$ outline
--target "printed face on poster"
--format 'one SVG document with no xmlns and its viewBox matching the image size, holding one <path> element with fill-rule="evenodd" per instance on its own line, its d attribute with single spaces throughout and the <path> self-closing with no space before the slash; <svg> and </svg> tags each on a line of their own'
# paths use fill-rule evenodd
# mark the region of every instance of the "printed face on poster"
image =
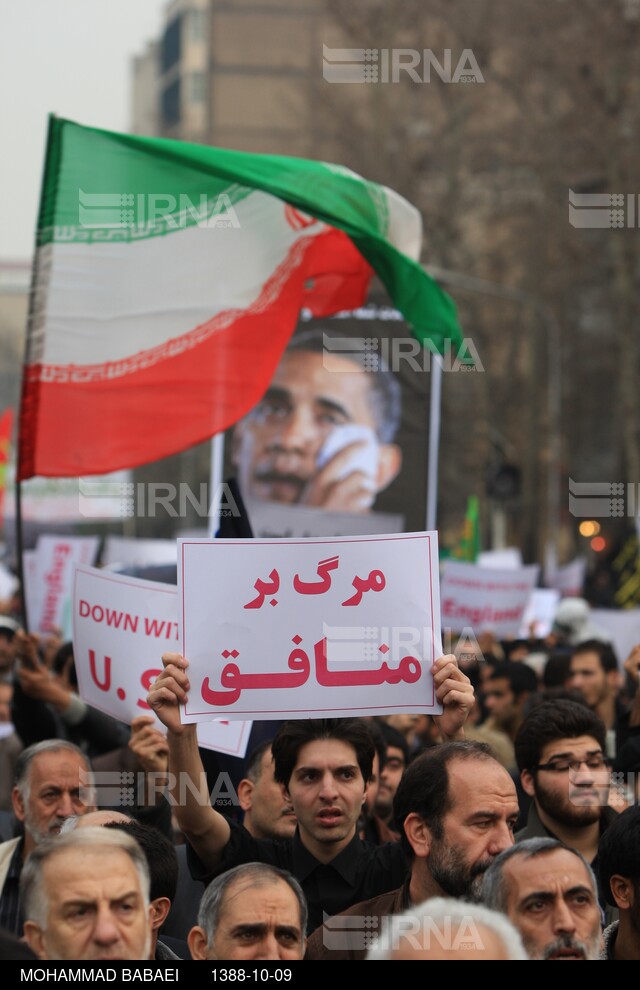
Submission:
<svg viewBox="0 0 640 990">
<path fill-rule="evenodd" d="M 370 714 L 441 713 L 435 697 L 431 667 L 440 650 L 437 533 L 415 534 L 312 540 L 179 540 L 178 587 L 182 636 L 181 652 L 189 660 L 190 698 L 182 713 L 183 722 L 195 722 L 223 714 L 227 717 L 260 719 L 361 716 Z"/>
<path fill-rule="evenodd" d="M 430 353 L 418 344 L 397 309 L 373 303 L 358 310 L 324 319 L 301 319 L 262 400 L 225 435 L 225 476 L 237 477 L 256 537 L 346 535 L 423 529 L 425 519 Z"/>
<path fill-rule="evenodd" d="M 166 652 L 176 652 L 179 647 L 176 586 L 147 581 L 90 567 L 76 566 L 74 574 L 73 606 L 74 630 L 74 655 L 80 695 L 86 703 L 126 723 L 141 715 L 154 715 L 146 701 L 149 688 L 162 669 L 161 655 Z M 215 720 L 199 726 L 198 741 L 200 746 L 242 758 L 245 754 L 251 728 L 251 721 Z M 164 728 L 158 720 L 157 725 L 164 733 Z"/>
</svg>

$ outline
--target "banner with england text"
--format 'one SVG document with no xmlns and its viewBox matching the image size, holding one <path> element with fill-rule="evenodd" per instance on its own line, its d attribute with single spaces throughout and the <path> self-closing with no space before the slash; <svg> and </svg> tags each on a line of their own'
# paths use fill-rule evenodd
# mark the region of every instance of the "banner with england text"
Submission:
<svg viewBox="0 0 640 990">
<path fill-rule="evenodd" d="M 483 568 L 473 564 L 446 560 L 443 567 L 442 580 L 442 625 L 446 628 L 458 632 L 471 628 L 477 633 L 489 630 L 499 637 L 518 637 L 525 612 L 538 578 L 539 565 L 528 565 L 521 568 Z"/>
</svg>

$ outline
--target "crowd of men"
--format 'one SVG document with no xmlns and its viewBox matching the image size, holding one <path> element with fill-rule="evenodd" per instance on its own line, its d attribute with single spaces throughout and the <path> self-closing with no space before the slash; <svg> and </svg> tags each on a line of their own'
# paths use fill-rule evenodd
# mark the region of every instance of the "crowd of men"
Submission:
<svg viewBox="0 0 640 990">
<path fill-rule="evenodd" d="M 190 691 L 188 659 L 167 652 L 147 698 L 156 718 L 140 716 L 127 728 L 88 708 L 77 695 L 70 647 L 38 641 L 6 616 L 0 617 L 0 779 L 4 801 L 0 815 L 0 951 L 5 958 L 66 960 L 539 959 L 640 959 L 640 808 L 638 798 L 640 720 L 639 647 L 620 666 L 611 646 L 594 637 L 576 643 L 558 628 L 551 643 L 485 641 L 482 653 L 465 648 L 436 660 L 431 671 L 442 715 L 300 720 L 254 724 L 254 744 L 246 760 L 233 765 L 198 748 L 197 726 L 181 724 L 180 707 Z M 136 781 L 134 800 L 118 801 L 119 789 L 96 786 L 96 767 Z M 215 783 L 222 772 L 233 782 L 233 804 L 216 807 Z"/>
</svg>

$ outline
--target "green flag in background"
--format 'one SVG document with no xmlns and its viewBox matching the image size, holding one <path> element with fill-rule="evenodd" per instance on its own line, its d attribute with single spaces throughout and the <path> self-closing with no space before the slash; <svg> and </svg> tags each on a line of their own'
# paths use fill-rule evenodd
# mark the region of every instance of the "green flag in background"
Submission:
<svg viewBox="0 0 640 990">
<path fill-rule="evenodd" d="M 467 508 L 462 537 L 458 544 L 450 554 L 453 558 L 469 562 L 476 562 L 480 549 L 479 508 L 479 500 L 477 496 L 473 495 L 468 498 Z"/>
</svg>

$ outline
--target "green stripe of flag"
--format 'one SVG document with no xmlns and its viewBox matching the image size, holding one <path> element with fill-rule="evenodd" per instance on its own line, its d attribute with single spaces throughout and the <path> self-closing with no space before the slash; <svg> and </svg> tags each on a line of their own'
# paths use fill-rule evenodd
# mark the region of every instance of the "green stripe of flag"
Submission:
<svg viewBox="0 0 640 990">
<path fill-rule="evenodd" d="M 80 226 L 80 192 L 84 198 L 83 210 L 96 210 L 95 221 L 98 226 L 102 210 L 105 227 L 119 222 L 113 211 L 120 209 L 125 224 L 138 195 L 161 194 L 198 203 L 203 195 L 212 200 L 232 189 L 234 202 L 260 189 L 345 232 L 375 271 L 420 341 L 430 341 L 441 354 L 447 347 L 456 353 L 463 339 L 453 301 L 419 265 L 387 240 L 388 202 L 385 189 L 338 166 L 302 159 L 272 155 L 259 155 L 157 138 L 140 137 L 84 127 L 59 118 L 51 119 L 38 232 L 39 245 L 55 241 L 88 240 L 87 227 Z M 114 206 L 113 196 L 127 197 Z M 107 196 L 105 203 L 94 197 Z"/>
</svg>

